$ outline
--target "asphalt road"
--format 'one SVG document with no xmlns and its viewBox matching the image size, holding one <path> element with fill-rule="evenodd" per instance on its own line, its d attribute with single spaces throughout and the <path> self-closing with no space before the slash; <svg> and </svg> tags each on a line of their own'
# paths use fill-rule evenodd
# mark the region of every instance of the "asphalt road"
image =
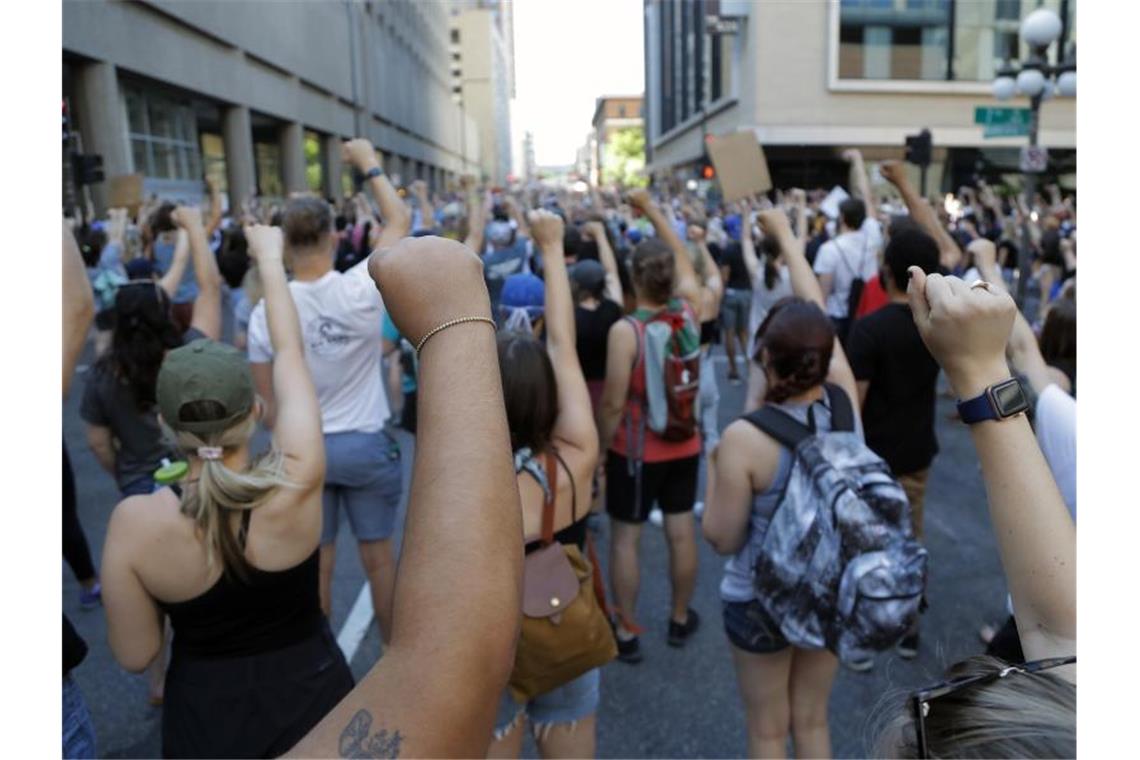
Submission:
<svg viewBox="0 0 1140 760">
<path fill-rule="evenodd" d="M 981 624 L 1004 619 L 1006 589 L 988 520 L 978 461 L 963 425 L 948 418 L 954 405 L 941 396 L 937 415 L 941 450 L 930 475 L 926 511 L 927 546 L 931 554 L 928 594 L 930 606 L 922 621 L 922 642 L 918 658 L 907 662 L 890 653 L 881 655 L 872 671 L 861 675 L 841 668 L 831 699 L 830 722 L 834 754 L 839 757 L 866 757 L 872 753 L 878 725 L 909 689 L 938 679 L 946 665 L 983 649 L 976 632 Z M 702 628 L 683 650 L 670 649 L 665 643 L 669 598 L 666 549 L 662 531 L 647 525 L 642 538 L 642 581 L 637 618 L 650 629 L 641 639 L 645 660 L 634 667 L 616 661 L 604 669 L 598 723 L 599 757 L 742 757 L 746 752 L 744 718 L 720 616 L 718 589 L 722 560 L 704 544 L 700 546 L 700 572 L 694 605 L 704 618 Z M 114 662 L 107 646 L 105 620 L 101 609 L 82 611 L 78 604 L 79 586 L 65 562 L 62 566 L 62 605 L 91 649 L 87 659 L 74 673 L 89 703 L 97 733 L 99 753 L 107 757 L 159 757 L 161 710 L 147 704 L 145 677 L 128 674 Z M 79 514 L 98 565 L 107 524 L 118 495 L 111 478 L 101 470 L 85 444 L 78 408 L 84 377 L 80 375 L 64 408 L 64 436 L 71 454 L 79 491 Z M 339 535 L 332 621 L 334 633 L 341 630 L 365 581 L 348 527 L 343 524 Z M 745 388 L 726 383 L 724 360 L 715 363 L 721 390 L 720 422 L 722 429 L 740 412 Z M 359 679 L 380 657 L 379 635 L 373 623 L 351 660 L 352 671 Z M 402 434 L 406 479 L 411 468 L 412 440 Z M 525 755 L 535 757 L 534 744 L 527 740 Z"/>
</svg>

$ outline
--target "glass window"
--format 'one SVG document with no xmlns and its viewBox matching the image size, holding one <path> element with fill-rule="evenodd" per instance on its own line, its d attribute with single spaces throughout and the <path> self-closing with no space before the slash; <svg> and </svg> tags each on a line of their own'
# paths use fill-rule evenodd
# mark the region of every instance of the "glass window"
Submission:
<svg viewBox="0 0 1140 760">
<path fill-rule="evenodd" d="M 228 189 L 223 138 L 219 135 L 203 133 L 200 140 L 201 146 L 201 155 L 204 166 L 203 175 L 212 179 L 224 194 Z"/>
<path fill-rule="evenodd" d="M 839 54 L 839 77 L 845 79 L 941 80 L 947 77 L 951 8 L 949 0 L 842 0 L 840 7 Z"/>
<path fill-rule="evenodd" d="M 127 114 L 134 171 L 150 177 L 174 180 L 196 180 L 202 178 L 202 165 L 194 110 L 189 106 L 159 95 L 154 95 L 128 85 L 123 89 Z"/>
<path fill-rule="evenodd" d="M 136 94 L 128 91 L 125 95 L 127 108 L 129 131 L 135 133 L 149 133 L 146 124 L 146 113 L 145 104 L 141 97 Z"/>
<path fill-rule="evenodd" d="M 1040 5 L 1060 14 L 1062 0 L 1045 0 L 1041 3 L 1018 0 L 973 0 L 955 3 L 955 40 L 954 77 L 959 80 L 988 82 L 992 80 L 1006 60 L 1024 60 L 1031 52 L 1020 42 L 1019 29 L 1021 20 Z M 1067 4 L 1070 18 L 1076 0 L 1070 0 Z M 1072 27 L 1070 23 L 1067 37 L 1072 40 Z"/>
<path fill-rule="evenodd" d="M 132 138 L 131 145 L 133 164 L 133 169 L 134 173 L 150 174 L 150 161 L 148 153 L 148 142 L 142 139 Z"/>
<path fill-rule="evenodd" d="M 320 137 L 314 132 L 305 132 L 304 141 L 304 153 L 306 165 L 306 179 L 309 190 L 320 193 L 322 189 L 322 165 L 320 151 Z"/>
<path fill-rule="evenodd" d="M 280 163 L 280 150 L 278 145 L 269 143 L 255 143 L 255 156 L 258 190 L 261 196 L 279 198 L 283 196 L 283 186 Z"/>
</svg>

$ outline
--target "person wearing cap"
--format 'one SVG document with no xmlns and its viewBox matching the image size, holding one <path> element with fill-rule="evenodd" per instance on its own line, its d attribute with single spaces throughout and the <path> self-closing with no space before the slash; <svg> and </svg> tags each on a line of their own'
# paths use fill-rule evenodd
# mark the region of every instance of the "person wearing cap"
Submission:
<svg viewBox="0 0 1140 760">
<path fill-rule="evenodd" d="M 127 497 L 112 513 L 103 554 L 104 595 L 110 649 L 123 668 L 138 672 L 162 651 L 162 614 L 169 615 L 174 634 L 162 727 L 164 757 L 275 757 L 289 749 L 351 690 L 354 681 L 320 607 L 318 584 L 324 451 L 317 397 L 306 364 L 297 313 L 286 282 L 280 230 L 264 227 L 247 228 L 250 254 L 257 260 L 264 290 L 268 324 L 276 350 L 273 384 L 280 405 L 270 453 L 254 460 L 249 445 L 262 411 L 244 354 L 228 345 L 203 337 L 168 353 L 156 378 L 156 400 L 161 420 L 189 469 L 182 481 L 153 493 Z"/>
<path fill-rule="evenodd" d="M 485 235 L 490 249 L 484 257 L 484 275 L 490 297 L 493 310 L 500 304 L 506 280 L 514 275 L 530 273 L 530 260 L 531 250 L 530 241 L 520 233 L 515 225 L 507 218 L 505 209 L 496 208 L 496 216 L 486 227 Z"/>
<path fill-rule="evenodd" d="M 497 310 L 497 322 L 502 330 L 528 332 L 537 337 L 542 336 L 544 326 L 543 322 L 545 295 L 545 282 L 534 274 L 524 272 L 511 275 L 504 281 Z"/>
<path fill-rule="evenodd" d="M 188 341 L 204 337 L 217 339 L 221 332 L 221 280 L 214 257 L 209 250 L 199 210 L 180 206 L 170 214 L 186 245 L 178 244 L 176 255 L 163 280 L 143 279 L 122 284 L 116 291 L 110 350 L 94 364 L 87 377 L 79 412 L 86 424 L 86 437 L 93 454 L 105 470 L 115 478 L 121 497 L 151 493 L 155 488 L 155 472 L 172 453 L 161 432 L 155 408 L 157 374 L 166 352 Z M 176 327 L 171 298 L 186 265 L 185 248 L 192 254 L 199 293 L 192 307 L 189 329 L 183 334 Z M 148 672 L 150 702 L 155 706 L 163 702 L 164 657 L 158 657 Z"/>
<path fill-rule="evenodd" d="M 369 584 L 373 607 L 383 641 L 389 640 L 395 561 L 391 538 L 395 530 L 403 480 L 399 443 L 384 430 L 391 413 L 381 373 L 383 302 L 367 271 L 367 257 L 342 274 L 333 268 L 336 240 L 331 207 L 322 199 L 299 197 L 288 200 L 282 218 L 286 249 L 294 273 L 289 288 L 297 307 L 304 339 L 306 365 L 316 387 L 327 461 L 320 567 L 321 604 L 326 616 L 331 613 L 331 592 L 337 534 L 342 512 L 347 513 Z M 384 249 L 409 234 L 412 216 L 381 168 L 369 140 L 357 139 L 344 144 L 345 159 L 366 176 L 385 223 L 376 247 Z M 248 353 L 257 392 L 267 403 L 266 426 L 272 429 L 284 405 L 276 397 L 273 380 L 276 348 L 268 327 L 268 310 L 264 303 L 253 309 L 248 330 Z"/>
</svg>

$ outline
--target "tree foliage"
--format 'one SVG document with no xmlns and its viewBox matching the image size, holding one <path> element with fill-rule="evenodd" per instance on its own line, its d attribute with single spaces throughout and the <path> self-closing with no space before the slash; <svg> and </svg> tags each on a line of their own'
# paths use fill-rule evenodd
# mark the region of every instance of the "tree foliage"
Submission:
<svg viewBox="0 0 1140 760">
<path fill-rule="evenodd" d="M 626 187 L 645 187 L 649 183 L 644 175 L 645 161 L 645 137 L 643 129 L 639 127 L 628 127 L 614 132 L 606 143 L 604 151 L 604 164 L 602 168 L 602 178 L 604 183 L 616 183 Z"/>
</svg>

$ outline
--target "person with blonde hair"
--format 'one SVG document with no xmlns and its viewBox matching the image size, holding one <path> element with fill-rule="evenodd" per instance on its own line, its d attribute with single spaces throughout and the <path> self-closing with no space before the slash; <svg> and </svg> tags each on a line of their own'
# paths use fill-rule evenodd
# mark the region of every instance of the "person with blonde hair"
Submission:
<svg viewBox="0 0 1140 760">
<path fill-rule="evenodd" d="M 245 232 L 263 282 L 267 324 L 276 350 L 272 382 L 279 405 L 271 452 L 254 459 L 249 442 L 263 411 L 244 354 L 228 345 L 202 338 L 168 353 L 158 373 L 155 395 L 161 421 L 188 463 L 188 475 L 177 485 L 123 500 L 112 513 L 103 554 L 104 599 L 110 648 L 122 667 L 139 672 L 158 656 L 163 643 L 162 615 L 169 615 L 174 634 L 162 729 L 163 755 L 169 757 L 259 757 L 283 754 L 317 724 L 353 687 L 352 675 L 321 611 L 318 590 L 318 547 L 322 520 L 321 498 L 325 467 L 320 410 L 308 370 L 296 310 L 286 281 L 281 230 L 254 226 Z"/>
</svg>

